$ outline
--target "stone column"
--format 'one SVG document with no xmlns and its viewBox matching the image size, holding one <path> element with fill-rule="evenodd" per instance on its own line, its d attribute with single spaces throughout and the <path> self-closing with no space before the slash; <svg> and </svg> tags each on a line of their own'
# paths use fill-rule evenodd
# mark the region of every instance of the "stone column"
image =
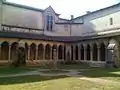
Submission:
<svg viewBox="0 0 120 90">
<path fill-rule="evenodd" d="M 9 49 L 8 58 L 9 63 L 11 59 L 11 44 L 9 44 Z"/>
<path fill-rule="evenodd" d="M 105 45 L 105 61 L 107 61 L 108 52 L 107 45 Z"/>
<path fill-rule="evenodd" d="M 93 46 L 91 46 L 90 51 L 90 60 L 93 61 Z"/>
<path fill-rule="evenodd" d="M 1 46 L 1 42 L 0 45 L 0 60 L 2 59 L 1 55 L 2 57 Z"/>
<path fill-rule="evenodd" d="M 77 59 L 75 57 L 75 46 L 73 44 L 73 53 L 72 51 L 73 55 L 73 60 Z"/>
<path fill-rule="evenodd" d="M 63 52 L 62 53 L 62 60 L 64 60 L 64 46 L 62 49 Z M 58 52 L 59 52 L 59 51 L 58 50 Z"/>
<path fill-rule="evenodd" d="M 43 45 L 43 60 L 45 60 L 45 47 Z"/>
<path fill-rule="evenodd" d="M 30 59 L 30 46 L 28 44 L 28 55 L 27 56 L 29 61 Z"/>
<path fill-rule="evenodd" d="M 52 60 L 52 47 L 50 47 L 50 60 Z"/>
<path fill-rule="evenodd" d="M 38 45 L 36 45 L 36 55 L 35 60 L 38 60 Z"/>
<path fill-rule="evenodd" d="M 97 60 L 100 61 L 100 45 L 98 45 L 97 50 L 98 48 L 97 56 Z"/>
<path fill-rule="evenodd" d="M 86 54 L 87 50 L 86 45 L 84 45 L 84 61 L 88 60 L 87 59 L 87 52 Z"/>
<path fill-rule="evenodd" d="M 58 61 L 58 46 L 56 49 L 56 56 L 57 54 L 56 58 Z"/>
</svg>

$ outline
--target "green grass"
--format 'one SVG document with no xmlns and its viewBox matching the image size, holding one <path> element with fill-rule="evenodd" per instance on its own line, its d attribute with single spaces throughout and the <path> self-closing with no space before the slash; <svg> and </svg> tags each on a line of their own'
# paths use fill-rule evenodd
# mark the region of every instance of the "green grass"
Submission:
<svg viewBox="0 0 120 90">
<path fill-rule="evenodd" d="M 103 78 L 103 79 L 109 79 L 109 80 L 113 80 L 113 81 L 120 81 L 120 68 L 110 68 L 108 69 L 108 68 L 97 68 L 97 69 L 86 70 L 82 72 L 82 75 L 87 76 L 87 77 L 93 77 L 93 78 Z M 81 71 L 80 71 L 81 72 Z M 81 74 L 81 73 L 80 74 Z"/>
<path fill-rule="evenodd" d="M 38 76 L 26 76 L 5 78 L 0 78 L 0 90 L 120 90 L 120 86 L 118 85 L 112 85 L 105 83 L 107 84 L 101 84 L 97 83 L 84 80 L 80 80 L 79 77 L 75 77 L 59 76 L 50 77 L 46 76 L 40 76 L 36 75 Z"/>
<path fill-rule="evenodd" d="M 10 74 L 23 73 L 29 71 L 36 70 L 34 68 L 28 67 L 20 67 L 14 68 L 16 67 L 5 66 L 7 67 L 0 67 L 0 75 L 6 75 Z"/>
</svg>

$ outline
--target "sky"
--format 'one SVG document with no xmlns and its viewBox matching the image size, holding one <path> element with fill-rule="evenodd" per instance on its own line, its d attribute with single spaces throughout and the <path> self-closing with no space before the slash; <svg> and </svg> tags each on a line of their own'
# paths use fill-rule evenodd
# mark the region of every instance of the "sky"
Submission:
<svg viewBox="0 0 120 90">
<path fill-rule="evenodd" d="M 5 0 L 7 1 L 16 3 L 20 4 L 34 7 L 38 8 L 43 9 L 47 8 L 48 6 L 52 6 L 56 13 L 60 14 L 60 17 L 63 18 L 70 19 L 70 16 L 73 15 L 75 16 L 73 17 L 77 17 L 82 15 L 86 13 L 86 11 L 93 11 L 98 10 L 102 8 L 103 8 L 116 4 L 120 2 L 120 0 Z"/>
</svg>

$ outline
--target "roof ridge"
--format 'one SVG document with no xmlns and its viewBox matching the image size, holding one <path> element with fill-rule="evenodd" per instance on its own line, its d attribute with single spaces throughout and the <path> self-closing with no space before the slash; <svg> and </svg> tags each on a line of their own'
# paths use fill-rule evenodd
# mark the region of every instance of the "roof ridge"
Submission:
<svg viewBox="0 0 120 90">
<path fill-rule="evenodd" d="M 88 13 L 77 17 L 72 20 L 74 20 L 78 18 L 86 16 L 97 12 L 103 10 L 113 7 L 120 5 L 120 3 L 116 3 L 118 4 L 111 5 L 97 10 L 93 11 L 88 14 Z"/>
</svg>

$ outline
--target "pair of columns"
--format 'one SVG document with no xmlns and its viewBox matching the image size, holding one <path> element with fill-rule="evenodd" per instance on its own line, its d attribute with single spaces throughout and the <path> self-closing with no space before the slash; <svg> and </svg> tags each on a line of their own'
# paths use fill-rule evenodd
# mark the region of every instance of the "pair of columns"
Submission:
<svg viewBox="0 0 120 90">
<path fill-rule="evenodd" d="M 100 61 L 101 51 L 100 50 L 100 46 L 98 46 L 97 49 L 97 61 Z M 93 61 L 93 47 L 91 47 L 90 50 L 90 60 Z M 85 46 L 84 51 L 84 60 L 87 60 L 87 48 Z M 80 53 L 81 50 L 79 46 L 78 49 L 78 60 L 81 60 L 81 51 Z M 73 60 L 75 60 L 75 55 L 76 57 L 75 52 L 75 46 L 73 46 Z M 105 55 L 108 55 L 107 54 L 107 50 L 105 46 Z M 105 56 L 105 57 L 106 57 L 107 56 Z"/>
<path fill-rule="evenodd" d="M 36 46 L 35 59 L 36 60 L 38 60 L 38 46 Z M 30 46 L 28 46 L 28 55 L 27 56 L 29 61 L 30 59 Z M 43 52 L 42 56 L 43 54 L 42 58 L 43 56 L 43 60 L 45 60 L 45 52 L 46 54 L 45 49 L 43 46 L 43 51 L 41 52 Z M 50 55 L 50 59 L 52 59 L 52 48 L 50 48 L 50 53 L 49 51 Z M 57 54 L 56 55 L 57 58 L 55 59 L 58 59 L 58 48 L 56 51 Z"/>
</svg>

